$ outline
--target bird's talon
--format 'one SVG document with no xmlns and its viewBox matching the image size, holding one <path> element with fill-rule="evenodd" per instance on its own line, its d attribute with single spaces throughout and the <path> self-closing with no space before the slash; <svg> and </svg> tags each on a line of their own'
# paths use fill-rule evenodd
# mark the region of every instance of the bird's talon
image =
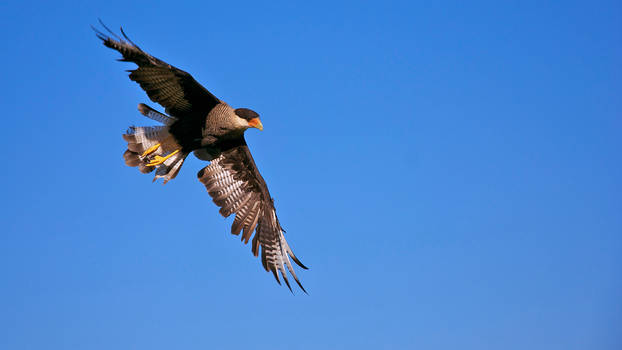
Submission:
<svg viewBox="0 0 622 350">
<path fill-rule="evenodd" d="M 145 150 L 141 156 L 143 158 L 156 151 L 161 145 L 159 142 L 158 144 L 154 145 L 146 150 Z"/>
<path fill-rule="evenodd" d="M 179 152 L 179 149 L 169 154 L 164 157 L 158 156 L 160 155 L 155 155 L 154 159 L 152 159 L 148 164 L 147 162 L 147 166 L 155 166 L 159 165 L 163 163 L 169 158 Z"/>
</svg>

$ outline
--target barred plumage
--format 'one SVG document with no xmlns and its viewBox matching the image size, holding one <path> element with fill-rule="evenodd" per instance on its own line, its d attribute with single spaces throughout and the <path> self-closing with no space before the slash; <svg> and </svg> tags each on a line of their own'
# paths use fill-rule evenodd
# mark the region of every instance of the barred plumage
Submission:
<svg viewBox="0 0 622 350">
<path fill-rule="evenodd" d="M 146 105 L 147 104 L 140 103 L 138 106 L 139 111 L 145 116 L 151 119 L 162 123 L 168 126 L 174 123 L 178 119 L 159 112 Z"/>
<path fill-rule="evenodd" d="M 248 244 L 253 232 L 256 232 L 252 244 L 252 253 L 257 256 L 261 246 L 261 256 L 262 264 L 266 270 L 272 272 L 280 285 L 279 273 L 287 285 L 291 289 L 285 268 L 289 271 L 300 288 L 304 290 L 293 269 L 290 258 L 305 270 L 306 268 L 296 257 L 285 240 L 284 231 L 279 224 L 273 202 L 263 179 L 257 170 L 247 145 L 244 141 L 239 145 L 222 152 L 222 154 L 198 173 L 199 180 L 204 184 L 214 203 L 221 207 L 221 214 L 226 217 L 232 213 L 236 214 L 231 230 L 232 234 L 238 235 L 242 233 L 241 240 Z M 229 196 L 222 196 L 225 192 Z"/>
<path fill-rule="evenodd" d="M 146 127 L 130 127 L 126 133 L 122 135 L 124 139 L 128 144 L 128 148 L 123 155 L 127 166 L 138 167 L 142 173 L 148 173 L 156 169 L 156 172 L 153 181 L 163 178 L 165 183 L 176 177 L 188 153 L 178 153 L 173 155 L 161 164 L 154 167 L 146 165 L 156 156 L 165 156 L 175 151 L 179 146 L 169 132 L 167 126 L 150 126 Z M 158 144 L 161 145 L 148 156 L 141 156 L 145 151 Z M 167 117 L 169 116 L 159 113 L 163 116 Z M 148 108 L 150 107 L 143 105 Z"/>
<path fill-rule="evenodd" d="M 112 37 L 93 28 L 105 46 L 116 50 L 124 56 L 119 60 L 134 63 L 139 67 L 130 71 L 129 78 L 138 83 L 151 100 L 166 108 L 163 114 L 144 104 L 139 104 L 139 111 L 145 116 L 164 125 L 158 126 L 130 127 L 123 137 L 128 144 L 124 157 L 127 166 L 138 167 L 143 174 L 155 170 L 154 181 L 162 177 L 165 183 L 177 175 L 187 155 L 192 151 L 201 160 L 212 162 L 198 173 L 198 178 L 205 186 L 214 203 L 220 207 L 219 213 L 226 217 L 235 214 L 231 229 L 231 234 L 240 235 L 241 240 L 246 244 L 254 234 L 251 246 L 252 253 L 257 257 L 261 247 L 261 262 L 264 268 L 272 273 L 279 284 L 281 276 L 291 291 L 285 267 L 300 287 L 305 292 L 294 271 L 290 258 L 302 268 L 307 269 L 295 256 L 285 239 L 284 232 L 279 223 L 273 201 L 263 178 L 259 172 L 244 138 L 244 131 L 251 127 L 263 129 L 257 113 L 247 108 L 234 109 L 214 96 L 189 74 L 146 53 L 130 40 L 121 29 L 122 38 L 114 34 L 104 25 Z"/>
</svg>

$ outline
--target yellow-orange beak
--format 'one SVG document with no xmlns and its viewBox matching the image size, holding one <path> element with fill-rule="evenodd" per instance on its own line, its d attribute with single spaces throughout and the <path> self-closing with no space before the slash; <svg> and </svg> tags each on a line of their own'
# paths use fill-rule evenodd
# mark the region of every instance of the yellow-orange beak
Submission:
<svg viewBox="0 0 622 350">
<path fill-rule="evenodd" d="M 259 118 L 254 118 L 250 120 L 249 119 L 248 124 L 249 126 L 255 128 L 259 129 L 261 131 L 263 130 L 263 126 Z"/>
</svg>

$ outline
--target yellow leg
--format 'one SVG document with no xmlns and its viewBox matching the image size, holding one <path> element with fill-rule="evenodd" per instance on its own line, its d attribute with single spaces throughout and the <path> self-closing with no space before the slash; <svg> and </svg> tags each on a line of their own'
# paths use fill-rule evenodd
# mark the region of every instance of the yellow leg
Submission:
<svg viewBox="0 0 622 350">
<path fill-rule="evenodd" d="M 161 145 L 159 142 L 158 144 L 154 145 L 148 149 L 144 151 L 141 157 L 145 157 L 150 154 L 156 151 Z"/>
<path fill-rule="evenodd" d="M 180 151 L 179 149 L 178 149 L 173 152 L 169 154 L 164 157 L 157 155 L 146 165 L 148 166 L 156 166 L 161 164 L 165 162 L 166 160 Z"/>
</svg>

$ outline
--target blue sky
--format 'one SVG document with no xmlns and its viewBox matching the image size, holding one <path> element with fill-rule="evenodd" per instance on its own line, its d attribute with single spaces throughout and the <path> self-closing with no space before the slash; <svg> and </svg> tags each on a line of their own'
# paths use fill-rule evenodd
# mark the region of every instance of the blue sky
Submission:
<svg viewBox="0 0 622 350">
<path fill-rule="evenodd" d="M 75 3 L 61 2 L 4 2 L 0 7 L 0 25 L 3 35 L 2 67 L 3 153 L 0 252 L 0 349 L 495 349 L 622 349 L 622 168 L 620 160 L 622 120 L 622 6 L 616 1 L 408 2 L 259 2 Z M 148 52 L 187 71 L 219 97 L 237 107 L 249 107 L 261 113 L 265 131 L 250 130 L 246 136 L 257 163 L 270 188 L 292 249 L 311 270 L 297 272 L 310 295 L 278 286 L 246 246 L 228 232 L 232 219 L 223 219 L 195 174 L 205 163 L 190 157 L 175 180 L 164 186 L 124 165 L 122 132 L 130 125 L 151 125 L 135 108 L 148 97 L 123 72 L 134 65 L 114 61 L 120 55 L 102 46 L 88 27 L 100 17 L 113 29 L 123 25 L 130 37 Z"/>
</svg>

